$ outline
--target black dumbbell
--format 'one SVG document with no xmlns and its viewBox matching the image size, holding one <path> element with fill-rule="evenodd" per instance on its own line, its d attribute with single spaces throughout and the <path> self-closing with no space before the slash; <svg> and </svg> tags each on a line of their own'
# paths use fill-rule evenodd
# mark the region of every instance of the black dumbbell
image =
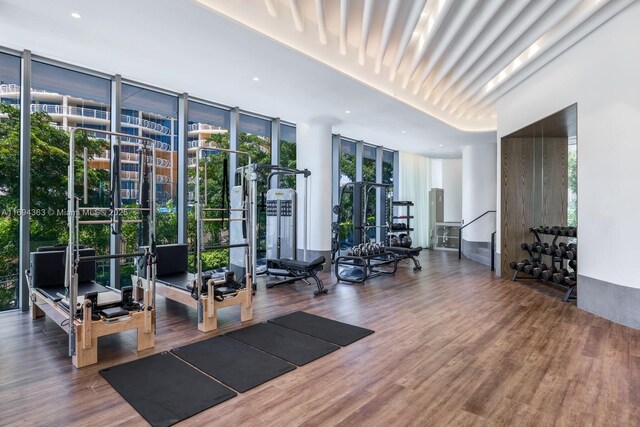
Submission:
<svg viewBox="0 0 640 427">
<path fill-rule="evenodd" d="M 553 275 L 553 282 L 557 284 L 565 284 L 569 282 L 570 281 L 575 282 L 576 280 L 575 275 L 573 274 L 566 274 L 566 275 L 559 273 L 557 273 Z"/>
<path fill-rule="evenodd" d="M 519 263 L 517 263 L 516 268 L 517 271 L 522 272 L 524 271 L 525 266 L 529 265 L 532 263 L 528 260 L 524 260 Z"/>
<path fill-rule="evenodd" d="M 538 268 L 539 264 L 536 262 L 533 263 L 525 266 L 524 265 L 523 272 L 528 275 L 532 275 L 533 274 L 533 270 L 534 268 Z"/>
<path fill-rule="evenodd" d="M 577 248 L 574 248 L 567 250 L 566 255 L 567 259 L 572 260 L 576 260 L 577 258 Z"/>
<path fill-rule="evenodd" d="M 553 279 L 553 275 L 557 273 L 557 268 L 555 267 L 550 268 L 552 269 L 548 269 L 542 272 L 541 276 L 543 280 L 550 281 L 554 280 Z"/>
<path fill-rule="evenodd" d="M 547 270 L 548 270 L 548 266 L 545 264 L 543 263 L 541 264 L 532 270 L 532 274 L 534 278 L 541 278 L 543 272 Z"/>
</svg>

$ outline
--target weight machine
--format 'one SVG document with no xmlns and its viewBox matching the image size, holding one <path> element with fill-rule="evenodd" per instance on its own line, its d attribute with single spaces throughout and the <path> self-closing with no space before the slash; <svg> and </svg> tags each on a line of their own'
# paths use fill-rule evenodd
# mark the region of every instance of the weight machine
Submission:
<svg viewBox="0 0 640 427">
<path fill-rule="evenodd" d="M 267 178 L 266 211 L 266 222 L 267 264 L 266 274 L 284 278 L 283 280 L 267 283 L 265 287 L 269 288 L 301 280 L 310 286 L 308 279 L 314 280 L 317 288 L 313 295 L 328 293 L 321 280 L 317 277 L 317 273 L 322 271 L 325 260 L 323 256 L 318 257 L 311 261 L 308 260 L 308 202 L 308 180 L 311 174 L 307 169 L 302 170 L 272 165 L 260 165 L 257 170 L 270 173 Z M 295 176 L 302 175 L 304 179 L 303 214 L 303 260 L 297 260 L 297 195 L 295 190 L 289 189 L 271 188 L 273 178 L 277 176 Z"/>
</svg>

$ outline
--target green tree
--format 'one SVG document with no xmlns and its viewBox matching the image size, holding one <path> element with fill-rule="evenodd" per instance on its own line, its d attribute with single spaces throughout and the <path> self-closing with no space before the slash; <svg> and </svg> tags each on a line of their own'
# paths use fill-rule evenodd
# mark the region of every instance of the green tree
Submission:
<svg viewBox="0 0 640 427">
<path fill-rule="evenodd" d="M 67 169 L 69 162 L 69 134 L 52 126 L 50 117 L 45 113 L 33 113 L 31 117 L 31 197 L 30 230 L 32 242 L 61 243 L 66 242 L 68 234 L 67 217 L 64 213 L 67 207 Z M 16 277 L 18 273 L 18 228 L 20 215 L 25 213 L 18 212 L 19 205 L 20 127 L 19 109 L 5 104 L 0 104 L 0 113 L 7 115 L 6 119 L 0 120 L 0 200 L 0 276 Z M 77 152 L 82 153 L 86 147 L 91 158 L 102 150 L 105 142 L 83 133 L 78 133 L 76 139 Z M 108 171 L 90 170 L 88 177 L 92 203 L 98 203 L 101 196 L 97 190 L 108 177 Z M 81 236 L 98 244 L 105 244 L 105 233 L 90 231 Z M 79 196 L 82 191 L 83 176 L 77 171 L 75 180 L 76 192 Z M 83 164 L 81 156 L 75 158 L 75 170 L 80 172 Z M 0 309 L 7 304 L 6 296 L 0 296 Z"/>
</svg>

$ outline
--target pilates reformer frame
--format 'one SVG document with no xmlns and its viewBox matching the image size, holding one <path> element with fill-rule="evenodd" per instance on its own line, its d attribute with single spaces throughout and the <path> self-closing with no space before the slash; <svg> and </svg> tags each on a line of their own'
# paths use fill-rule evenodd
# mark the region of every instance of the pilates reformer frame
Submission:
<svg viewBox="0 0 640 427">
<path fill-rule="evenodd" d="M 164 297 L 197 309 L 198 323 L 197 328 L 203 332 L 209 332 L 217 329 L 217 309 L 238 305 L 241 305 L 241 322 L 250 321 L 253 317 L 252 291 L 256 268 L 257 205 L 256 180 L 256 173 L 249 153 L 240 151 L 209 147 L 197 147 L 196 154 L 195 197 L 194 204 L 196 216 L 196 236 L 195 241 L 196 273 L 189 278 L 191 289 L 180 287 L 160 279 L 156 281 L 156 293 Z M 204 182 L 204 201 L 201 194 L 200 185 L 200 165 L 203 151 L 212 151 L 245 156 L 248 162 L 246 167 L 239 168 L 240 186 L 243 192 L 248 181 L 249 193 L 243 198 L 242 207 L 229 209 L 229 217 L 225 219 L 213 218 L 207 218 L 204 212 L 221 210 L 217 208 L 207 208 L 206 175 Z M 203 284 L 202 253 L 207 250 L 226 249 L 244 248 L 244 264 L 246 268 L 244 286 L 229 296 L 225 296 L 222 301 L 216 300 L 215 296 L 216 279 L 209 279 Z M 215 221 L 242 221 L 248 224 L 245 243 L 210 246 L 204 246 L 204 223 Z M 132 280 L 134 284 L 143 283 L 146 279 L 133 276 Z M 201 291 L 206 286 L 206 294 Z"/>
<path fill-rule="evenodd" d="M 29 271 L 25 272 L 30 288 L 32 320 L 47 314 L 61 326 L 66 322 L 68 335 L 68 354 L 72 359 L 72 364 L 78 368 L 97 363 L 97 341 L 99 337 L 133 329 L 137 329 L 137 350 L 141 351 L 155 346 L 155 269 L 153 249 L 155 236 L 156 176 L 156 151 L 155 142 L 149 138 L 107 131 L 80 127 L 71 129 L 70 133 L 68 179 L 68 203 L 67 210 L 69 234 L 65 257 L 65 276 L 64 283 L 68 298 L 68 307 L 63 307 L 58 303 L 49 298 L 40 290 L 31 288 Z M 75 134 L 79 131 L 98 133 L 110 136 L 111 153 L 120 152 L 120 138 L 129 138 L 140 141 L 136 143 L 146 161 L 151 146 L 152 160 L 152 187 L 150 193 L 150 203 L 148 207 L 122 208 L 119 204 L 108 207 L 80 207 L 80 198 L 75 195 Z M 139 310 L 129 311 L 127 316 L 96 320 L 92 316 L 92 302 L 86 299 L 82 302 L 80 316 L 75 306 L 78 299 L 78 270 L 80 262 L 129 258 L 142 256 L 147 263 L 146 278 L 148 285 L 144 290 L 143 302 Z M 80 224 L 104 224 L 113 227 L 123 222 L 142 223 L 143 219 L 131 220 L 117 220 L 124 210 L 133 210 L 148 216 L 148 245 L 139 253 L 81 256 L 79 248 Z M 88 205 L 88 156 L 85 148 L 84 156 L 83 203 Z M 84 212 L 110 212 L 110 219 L 80 220 Z M 115 197 L 121 198 L 120 191 L 115 192 L 112 187 L 112 203 Z M 120 160 L 112 158 L 112 163 Z M 118 181 L 117 190 L 120 186 Z"/>
</svg>

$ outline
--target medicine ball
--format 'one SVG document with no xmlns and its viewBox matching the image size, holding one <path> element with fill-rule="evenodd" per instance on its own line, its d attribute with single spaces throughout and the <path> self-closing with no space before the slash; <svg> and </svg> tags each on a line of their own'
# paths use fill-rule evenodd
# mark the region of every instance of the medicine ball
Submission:
<svg viewBox="0 0 640 427">
<path fill-rule="evenodd" d="M 401 243 L 402 247 L 410 248 L 412 245 L 412 240 L 409 235 L 404 235 L 401 240 Z"/>
<path fill-rule="evenodd" d="M 400 246 L 400 241 L 396 235 L 390 237 L 390 245 L 393 246 L 397 247 Z"/>
</svg>

